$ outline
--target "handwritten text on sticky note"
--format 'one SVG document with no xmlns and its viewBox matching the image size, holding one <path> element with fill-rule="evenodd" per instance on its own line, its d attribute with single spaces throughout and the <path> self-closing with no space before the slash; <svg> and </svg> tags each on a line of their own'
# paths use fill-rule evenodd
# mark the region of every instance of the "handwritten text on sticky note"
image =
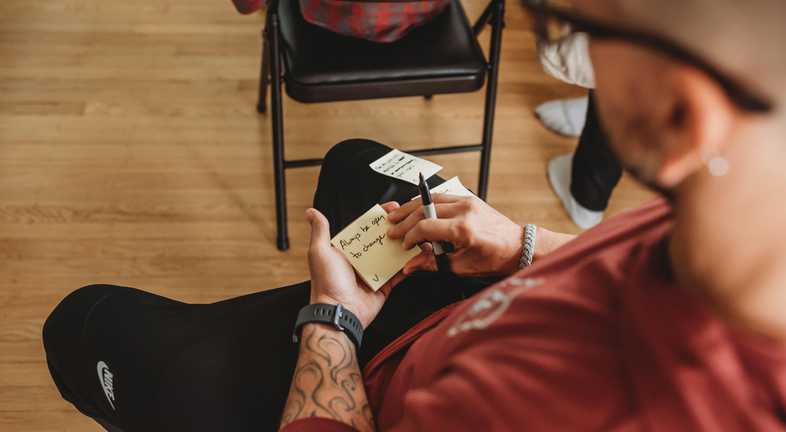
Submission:
<svg viewBox="0 0 786 432">
<path fill-rule="evenodd" d="M 430 161 L 394 149 L 389 152 L 369 165 L 376 172 L 417 185 L 418 185 L 420 172 L 427 179 L 442 169 L 442 167 Z"/>
<path fill-rule="evenodd" d="M 331 240 L 331 244 L 345 255 L 362 279 L 375 291 L 379 290 L 382 286 L 404 267 L 407 262 L 421 252 L 418 246 L 407 251 L 403 249 L 402 240 L 392 240 L 387 237 L 387 231 L 392 225 L 388 220 L 385 210 L 380 205 L 376 205 L 344 229 Z"/>
</svg>

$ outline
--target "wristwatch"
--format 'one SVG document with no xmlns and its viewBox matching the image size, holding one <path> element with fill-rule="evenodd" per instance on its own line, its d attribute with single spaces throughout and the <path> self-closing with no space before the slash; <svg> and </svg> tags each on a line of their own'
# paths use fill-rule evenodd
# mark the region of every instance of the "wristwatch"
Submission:
<svg viewBox="0 0 786 432">
<path fill-rule="evenodd" d="M 363 334 L 363 330 L 362 325 L 357 317 L 351 312 L 339 304 L 311 304 L 302 308 L 298 314 L 293 334 L 293 342 L 298 343 L 300 339 L 300 330 L 303 325 L 310 323 L 318 323 L 329 324 L 333 326 L 338 330 L 344 332 L 355 345 L 358 350 L 360 348 Z"/>
</svg>

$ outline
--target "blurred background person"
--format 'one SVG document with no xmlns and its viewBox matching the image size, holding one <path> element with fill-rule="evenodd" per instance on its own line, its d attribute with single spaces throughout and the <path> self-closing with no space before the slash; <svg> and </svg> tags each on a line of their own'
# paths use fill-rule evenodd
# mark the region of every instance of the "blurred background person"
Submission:
<svg viewBox="0 0 786 432">
<path fill-rule="evenodd" d="M 575 153 L 561 155 L 551 159 L 547 166 L 549 183 L 572 221 L 583 230 L 597 225 L 602 219 L 612 192 L 621 178 L 622 170 L 614 155 L 608 150 L 608 142 L 597 115 L 592 92 L 595 82 L 592 64 L 589 54 L 589 37 L 584 33 L 573 33 L 553 43 L 538 43 L 539 56 L 545 71 L 566 83 L 589 89 L 589 96 L 549 101 L 538 106 L 534 112 L 547 128 L 562 135 L 580 138 Z"/>
</svg>

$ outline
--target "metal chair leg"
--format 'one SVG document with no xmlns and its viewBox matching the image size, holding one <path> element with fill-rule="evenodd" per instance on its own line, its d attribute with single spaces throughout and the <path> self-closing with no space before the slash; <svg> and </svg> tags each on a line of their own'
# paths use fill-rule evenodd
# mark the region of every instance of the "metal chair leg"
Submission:
<svg viewBox="0 0 786 432">
<path fill-rule="evenodd" d="M 485 25 L 488 24 L 492 13 L 494 11 L 495 1 L 491 0 L 480 16 L 473 25 L 472 29 L 475 37 L 477 37 L 482 31 Z"/>
<path fill-rule="evenodd" d="M 267 29 L 265 28 L 262 32 L 262 53 L 259 86 L 259 91 L 257 109 L 258 113 L 266 113 L 267 107 L 266 103 L 267 93 L 270 78 L 269 45 L 268 47 Z"/>
<path fill-rule="evenodd" d="M 276 206 L 277 240 L 277 248 L 282 251 L 289 249 L 285 176 L 284 155 L 283 114 L 281 88 L 281 64 L 278 15 L 272 11 L 268 16 L 270 24 L 268 33 L 270 46 L 271 82 L 272 127 L 273 154 Z"/>
<path fill-rule="evenodd" d="M 491 16 L 492 28 L 492 33 L 490 42 L 488 79 L 486 90 L 481 157 L 479 175 L 478 196 L 485 201 L 487 197 L 494 121 L 496 103 L 500 55 L 502 39 L 502 31 L 504 19 L 505 7 L 504 0 L 493 0 L 494 9 Z"/>
</svg>

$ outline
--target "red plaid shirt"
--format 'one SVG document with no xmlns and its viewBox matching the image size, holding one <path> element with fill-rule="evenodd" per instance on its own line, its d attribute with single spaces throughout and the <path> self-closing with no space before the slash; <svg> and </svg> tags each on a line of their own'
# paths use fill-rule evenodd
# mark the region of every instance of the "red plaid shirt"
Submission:
<svg viewBox="0 0 786 432">
<path fill-rule="evenodd" d="M 299 0 L 304 18 L 309 22 L 340 34 L 361 38 L 377 42 L 393 42 L 403 37 L 408 31 L 429 21 L 443 11 L 451 0 L 397 0 L 375 1 L 327 0 Z M 250 13 L 262 7 L 262 0 L 232 0 L 240 13 Z M 279 0 L 283 1 L 296 1 L 294 0 Z"/>
</svg>

